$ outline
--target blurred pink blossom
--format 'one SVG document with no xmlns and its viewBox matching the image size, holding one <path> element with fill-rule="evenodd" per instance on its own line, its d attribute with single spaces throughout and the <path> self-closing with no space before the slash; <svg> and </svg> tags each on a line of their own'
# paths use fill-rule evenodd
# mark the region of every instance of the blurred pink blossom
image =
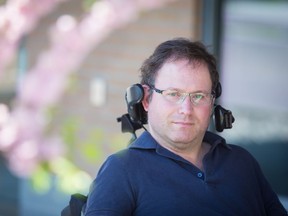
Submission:
<svg viewBox="0 0 288 216">
<path fill-rule="evenodd" d="M 0 63 L 0 79 L 3 75 L 4 71 L 6 67 L 11 61 L 13 57 L 16 53 L 20 39 L 26 34 L 33 30 L 37 24 L 40 18 L 41 18 L 50 12 L 60 3 L 67 0 L 11 0 L 7 0 L 3 6 L 0 6 Z"/>
<path fill-rule="evenodd" d="M 66 151 L 66 149 L 65 145 L 62 140 L 59 136 L 50 136 L 50 137 L 43 140 L 39 144 L 39 152 L 42 157 L 42 160 L 47 160 L 51 161 L 60 157 L 64 155 Z"/>
<path fill-rule="evenodd" d="M 57 104 L 64 92 L 68 76 L 79 68 L 82 62 L 96 45 L 98 44 L 113 31 L 133 21 L 142 10 L 153 9 L 173 0 L 100 0 L 95 2 L 90 12 L 81 21 L 77 23 L 73 17 L 67 15 L 60 17 L 55 25 L 51 27 L 50 34 L 51 47 L 39 56 L 37 63 L 31 69 L 23 79 L 15 101 L 16 105 L 12 111 L 8 114 L 9 118 L 4 121 L 0 127 L 0 149 L 4 154 L 12 171 L 19 175 L 30 175 L 41 161 L 50 161 L 60 156 L 65 153 L 65 148 L 60 137 L 53 135 L 48 136 L 44 132 L 46 127 L 49 123 L 46 114 L 47 108 Z M 4 16 L 4 21 L 0 23 L 0 34 L 5 36 L 0 41 L 0 48 L 3 48 L 6 56 L 4 61 L 0 62 L 0 76 L 1 71 L 15 52 L 15 47 L 22 35 L 34 28 L 40 17 L 52 10 L 57 4 L 65 0 L 11 0 L 7 2 L 7 10 Z"/>
<path fill-rule="evenodd" d="M 38 158 L 38 146 L 37 140 L 25 140 L 21 142 L 20 142 L 12 149 L 10 154 L 6 157 L 9 166 L 11 170 L 19 176 L 23 177 L 27 177 L 33 173 L 37 167 L 40 161 L 40 158 Z"/>
</svg>

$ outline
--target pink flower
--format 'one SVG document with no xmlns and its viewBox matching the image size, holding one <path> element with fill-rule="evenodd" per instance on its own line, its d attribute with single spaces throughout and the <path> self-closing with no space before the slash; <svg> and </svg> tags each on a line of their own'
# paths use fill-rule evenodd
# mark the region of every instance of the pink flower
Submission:
<svg viewBox="0 0 288 216">
<path fill-rule="evenodd" d="M 93 48 L 115 29 L 121 27 L 135 19 L 141 10 L 150 9 L 157 7 L 172 0 L 103 0 L 101 1 L 96 1 L 90 13 L 88 14 L 78 23 L 70 17 L 61 18 L 50 31 L 51 47 L 40 55 L 36 64 L 31 70 L 27 72 L 21 84 L 16 100 L 16 105 L 12 111 L 4 121 L 0 119 L 0 149 L 4 154 L 12 170 L 17 174 L 21 176 L 26 176 L 31 174 L 42 161 L 50 161 L 64 154 L 66 149 L 60 138 L 55 135 L 44 135 L 45 128 L 49 123 L 46 113 L 47 109 L 57 103 L 60 99 L 65 89 L 67 79 L 71 73 L 75 71 Z M 0 43 L 0 75 L 15 53 L 15 48 L 20 38 L 35 27 L 41 17 L 48 13 L 63 0 L 11 0 L 6 3 L 5 11 L 0 16 L 4 18 L 0 23 Z M 66 26 L 60 25 L 64 18 L 66 19 Z M 0 108 L 0 114 L 4 110 Z"/>
</svg>

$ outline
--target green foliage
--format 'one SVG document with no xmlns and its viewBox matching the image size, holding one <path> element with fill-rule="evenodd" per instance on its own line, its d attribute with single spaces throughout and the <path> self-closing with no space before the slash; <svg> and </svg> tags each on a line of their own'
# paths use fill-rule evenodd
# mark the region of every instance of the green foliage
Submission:
<svg viewBox="0 0 288 216">
<path fill-rule="evenodd" d="M 76 118 L 71 118 L 69 119 L 63 123 L 62 127 L 60 130 L 60 134 L 63 139 L 64 143 L 65 143 L 69 146 L 67 147 L 75 147 L 77 143 L 77 132 L 79 129 L 80 124 L 80 120 Z"/>
<path fill-rule="evenodd" d="M 83 8 L 86 10 L 90 10 L 90 9 L 92 6 L 97 0 L 83 0 Z"/>
<path fill-rule="evenodd" d="M 52 161 L 47 162 L 40 165 L 36 171 L 32 174 L 31 181 L 32 185 L 36 192 L 41 193 L 46 193 L 51 189 L 52 185 L 52 179 L 56 183 L 56 187 L 61 191 L 68 194 L 77 193 L 87 193 L 92 180 L 89 174 L 79 169 L 74 163 L 63 157 L 64 158 L 58 158 Z"/>
<path fill-rule="evenodd" d="M 111 140 L 110 149 L 113 153 L 114 152 L 118 151 L 127 147 L 130 142 L 129 140 L 131 139 L 131 134 L 129 133 L 124 133 L 126 134 L 120 133 L 122 134 L 113 134 L 115 135 L 111 136 Z"/>
<path fill-rule="evenodd" d="M 104 142 L 104 138 L 103 133 L 100 129 L 93 129 L 86 139 L 80 144 L 84 147 L 80 149 L 82 150 L 81 151 L 89 163 L 90 162 L 94 162 L 98 163 L 102 161 L 103 160 L 103 156 L 104 154 L 103 149 L 100 144 Z"/>
<path fill-rule="evenodd" d="M 6 4 L 6 1 L 8 0 L 0 0 L 0 6 Z"/>
<path fill-rule="evenodd" d="M 43 193 L 48 192 L 51 187 L 51 178 L 50 173 L 47 168 L 47 164 L 43 164 L 39 166 L 38 166 L 37 170 L 34 172 L 31 178 L 32 185 L 35 190 L 39 193 Z"/>
<path fill-rule="evenodd" d="M 92 181 L 92 179 L 88 173 L 84 171 L 76 165 L 74 156 L 77 155 L 77 158 L 81 158 L 86 162 L 93 164 L 97 164 L 103 161 L 104 152 L 102 143 L 104 142 L 104 138 L 103 131 L 96 128 L 90 131 L 86 137 L 80 136 L 80 130 L 84 123 L 78 118 L 72 117 L 67 119 L 63 122 L 58 122 L 59 133 L 66 147 L 66 155 L 47 161 L 41 163 L 31 177 L 31 182 L 36 191 L 40 193 L 48 192 L 51 188 L 54 182 L 56 183 L 56 187 L 61 191 L 69 194 L 78 192 L 83 193 L 87 192 Z M 49 110 L 52 116 L 56 114 L 58 110 Z"/>
<path fill-rule="evenodd" d="M 62 191 L 70 194 L 73 193 L 79 192 L 80 193 L 85 193 L 87 192 L 92 180 L 88 173 L 85 172 L 81 170 L 70 161 L 65 158 L 60 158 L 51 162 L 50 163 L 50 167 L 52 171 L 56 174 L 56 180 L 58 188 Z"/>
<path fill-rule="evenodd" d="M 67 120 L 67 121 L 63 123 L 61 130 L 61 136 L 65 144 L 67 144 L 68 149 L 67 153 L 68 158 L 73 159 L 74 151 L 76 151 L 78 156 L 84 159 L 90 163 L 98 163 L 102 161 L 104 153 L 102 145 L 104 141 L 104 134 L 102 130 L 98 128 L 92 129 L 85 137 L 79 135 L 79 131 L 82 125 L 80 120 L 75 118 L 71 118 Z"/>
<path fill-rule="evenodd" d="M 44 161 L 41 163 L 31 177 L 31 182 L 34 189 L 39 193 L 47 193 L 51 188 L 56 186 L 58 190 L 68 194 L 77 193 L 87 193 L 92 180 L 91 176 L 77 165 L 76 162 L 83 162 L 96 167 L 103 162 L 108 152 L 115 152 L 127 146 L 130 135 L 126 134 L 127 136 L 121 133 L 117 134 L 109 134 L 109 137 L 101 128 L 95 127 L 89 129 L 81 116 L 65 116 L 63 120 L 62 110 L 61 106 L 50 107 L 50 108 L 47 112 L 48 119 L 50 119 L 49 125 L 45 133 L 49 136 L 50 133 L 58 133 L 62 140 L 65 146 L 66 152 L 62 157 L 59 157 L 52 160 Z"/>
</svg>

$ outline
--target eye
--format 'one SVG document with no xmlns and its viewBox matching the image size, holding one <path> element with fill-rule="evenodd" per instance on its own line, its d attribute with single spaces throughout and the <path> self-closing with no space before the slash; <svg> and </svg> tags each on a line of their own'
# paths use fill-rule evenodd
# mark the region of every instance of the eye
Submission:
<svg viewBox="0 0 288 216">
<path fill-rule="evenodd" d="M 201 93 L 197 93 L 193 95 L 193 99 L 195 102 L 199 101 L 203 99 L 205 99 L 205 95 Z"/>
<path fill-rule="evenodd" d="M 181 95 L 176 91 L 167 91 L 166 95 L 172 97 L 178 97 Z"/>
<path fill-rule="evenodd" d="M 181 94 L 176 90 L 170 89 L 166 89 L 168 90 L 163 91 L 163 94 L 168 97 L 180 97 Z"/>
<path fill-rule="evenodd" d="M 163 94 L 167 100 L 172 101 L 170 102 L 175 102 L 179 101 L 179 100 L 181 97 L 181 93 L 177 92 L 179 91 L 173 90 L 167 90 L 163 92 Z"/>
</svg>

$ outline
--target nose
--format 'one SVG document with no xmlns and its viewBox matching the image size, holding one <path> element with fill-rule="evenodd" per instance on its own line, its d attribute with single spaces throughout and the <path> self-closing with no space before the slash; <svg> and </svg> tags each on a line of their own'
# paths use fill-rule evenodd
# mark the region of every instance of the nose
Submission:
<svg viewBox="0 0 288 216">
<path fill-rule="evenodd" d="M 191 101 L 191 96 L 187 94 L 187 96 L 186 94 L 182 101 L 179 105 L 179 113 L 186 114 L 186 115 L 191 113 L 193 110 L 193 106 L 194 106 L 192 102 Z"/>
</svg>

